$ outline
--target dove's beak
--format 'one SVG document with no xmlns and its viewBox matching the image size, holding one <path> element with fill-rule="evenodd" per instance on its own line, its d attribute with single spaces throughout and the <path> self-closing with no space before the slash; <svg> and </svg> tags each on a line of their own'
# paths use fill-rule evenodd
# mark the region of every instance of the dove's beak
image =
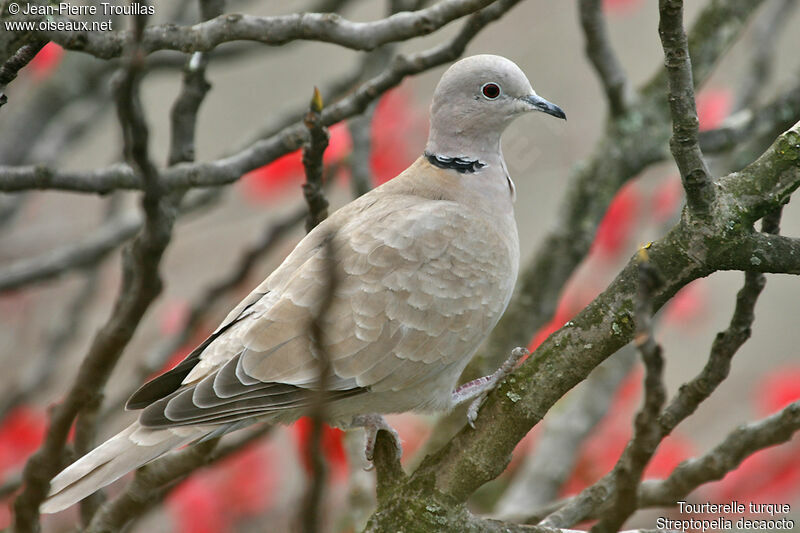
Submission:
<svg viewBox="0 0 800 533">
<path fill-rule="evenodd" d="M 566 120 L 566 116 L 563 110 L 558 106 L 535 94 L 532 94 L 519 98 L 530 106 L 533 110 L 540 111 L 553 116 Z"/>
</svg>

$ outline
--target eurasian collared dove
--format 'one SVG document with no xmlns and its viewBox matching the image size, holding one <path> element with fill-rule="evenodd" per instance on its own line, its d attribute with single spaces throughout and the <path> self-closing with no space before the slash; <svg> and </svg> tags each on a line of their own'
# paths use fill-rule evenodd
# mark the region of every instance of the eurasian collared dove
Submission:
<svg viewBox="0 0 800 533">
<path fill-rule="evenodd" d="M 482 341 L 497 323 L 509 302 L 518 272 L 519 242 L 513 211 L 515 192 L 500 149 L 500 135 L 514 118 L 528 111 L 540 111 L 565 119 L 562 109 L 538 96 L 519 67 L 504 57 L 480 55 L 459 60 L 444 73 L 435 91 L 431 108 L 430 131 L 424 154 L 399 176 L 339 209 L 307 235 L 276 270 L 227 316 L 217 330 L 178 366 L 144 385 L 128 400 L 128 409 L 143 409 L 137 421 L 65 469 L 53 479 L 49 498 L 42 506 L 42 512 L 54 512 L 67 507 L 132 470 L 181 445 L 235 429 L 251 421 L 290 422 L 305 414 L 316 395 L 312 392 L 319 379 L 318 353 L 309 326 L 317 317 L 322 335 L 320 343 L 330 363 L 326 415 L 339 426 L 367 426 L 369 457 L 377 429 L 389 429 L 380 413 L 445 410 L 482 394 L 497 383 L 499 373 L 455 389 L 458 378 Z M 328 263 L 335 264 L 336 285 L 330 288 Z"/>
</svg>

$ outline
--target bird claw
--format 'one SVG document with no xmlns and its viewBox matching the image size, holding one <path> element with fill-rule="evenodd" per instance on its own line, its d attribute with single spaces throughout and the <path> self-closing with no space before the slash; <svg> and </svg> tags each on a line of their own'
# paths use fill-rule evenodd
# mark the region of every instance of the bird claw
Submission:
<svg viewBox="0 0 800 533">
<path fill-rule="evenodd" d="M 519 347 L 512 350 L 511 354 L 498 370 L 491 375 L 480 378 L 460 386 L 453 393 L 453 401 L 454 405 L 458 405 L 467 401 L 474 399 L 470 404 L 467 411 L 467 421 L 470 427 L 474 429 L 480 407 L 485 400 L 489 393 L 501 383 L 513 372 L 517 364 L 521 359 L 529 354 L 528 350 L 524 348 Z"/>
<path fill-rule="evenodd" d="M 481 406 L 485 400 L 488 393 L 488 391 L 481 394 L 473 401 L 470 404 L 467 411 L 467 421 L 469 425 L 473 429 L 475 429 L 475 422 L 478 416 L 478 412 Z"/>
<path fill-rule="evenodd" d="M 364 469 L 367 471 L 374 469 L 374 451 L 378 432 L 382 430 L 387 432 L 394 441 L 396 453 L 396 459 L 400 460 L 402 453 L 402 446 L 400 442 L 399 434 L 388 424 L 382 416 L 374 414 L 362 415 L 354 417 L 352 422 L 351 427 L 363 427 L 365 431 L 365 459 L 369 463 Z"/>
</svg>

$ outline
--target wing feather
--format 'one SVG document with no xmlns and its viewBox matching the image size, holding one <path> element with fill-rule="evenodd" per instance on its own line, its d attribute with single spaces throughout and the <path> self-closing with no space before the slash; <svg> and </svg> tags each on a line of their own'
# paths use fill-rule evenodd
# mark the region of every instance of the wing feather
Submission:
<svg viewBox="0 0 800 533">
<path fill-rule="evenodd" d="M 263 295 L 238 309 L 249 309 L 247 317 L 237 322 L 229 316 L 218 341 L 215 355 L 199 355 L 200 362 L 183 381 L 183 387 L 144 409 L 141 424 L 151 427 L 234 422 L 247 417 L 306 407 L 318 378 L 319 358 L 309 333 L 309 325 L 321 307 L 327 291 L 327 250 L 333 250 L 339 283 L 322 321 L 322 344 L 333 370 L 329 377 L 333 400 L 367 392 L 396 391 L 433 378 L 469 357 L 497 320 L 507 303 L 516 268 L 506 243 L 488 223 L 451 201 L 425 201 L 415 196 L 400 195 L 357 201 L 347 214 L 336 213 L 303 239 L 284 263 L 256 290 Z M 333 230 L 331 247 L 324 246 L 324 240 Z"/>
</svg>

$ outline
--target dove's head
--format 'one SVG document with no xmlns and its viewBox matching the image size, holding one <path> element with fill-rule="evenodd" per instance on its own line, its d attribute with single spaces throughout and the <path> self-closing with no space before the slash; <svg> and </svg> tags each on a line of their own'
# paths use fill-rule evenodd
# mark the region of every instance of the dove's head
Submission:
<svg viewBox="0 0 800 533">
<path fill-rule="evenodd" d="M 443 75 L 434 92 L 431 108 L 431 128 L 426 152 L 454 157 L 479 157 L 499 150 L 499 140 L 502 133 L 514 118 L 531 111 L 538 111 L 563 119 L 567 118 L 560 108 L 537 95 L 524 73 L 515 63 L 503 57 L 494 55 L 477 55 L 462 59 L 451 66 Z"/>
</svg>

